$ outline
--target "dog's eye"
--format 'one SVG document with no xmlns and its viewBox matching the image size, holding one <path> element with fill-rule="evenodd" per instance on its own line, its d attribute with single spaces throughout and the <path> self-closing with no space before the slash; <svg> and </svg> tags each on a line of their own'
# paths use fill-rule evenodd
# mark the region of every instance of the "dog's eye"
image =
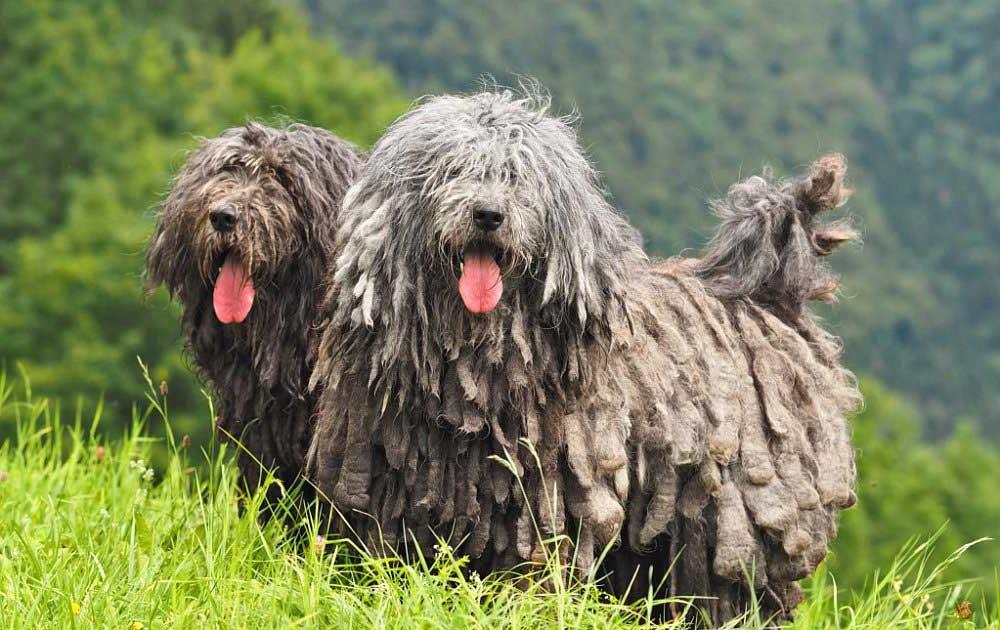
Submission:
<svg viewBox="0 0 1000 630">
<path fill-rule="evenodd" d="M 508 184 L 516 184 L 519 178 L 517 164 L 514 162 L 508 162 L 500 169 L 501 181 L 502 181 Z"/>
<path fill-rule="evenodd" d="M 458 166 L 452 166 L 447 170 L 446 174 L 446 178 L 449 180 L 458 179 L 463 173 L 463 169 Z"/>
</svg>

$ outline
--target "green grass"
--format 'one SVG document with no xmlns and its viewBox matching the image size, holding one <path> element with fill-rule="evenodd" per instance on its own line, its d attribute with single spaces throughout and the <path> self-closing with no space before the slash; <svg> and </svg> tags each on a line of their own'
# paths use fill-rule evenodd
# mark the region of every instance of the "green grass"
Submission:
<svg viewBox="0 0 1000 630">
<path fill-rule="evenodd" d="M 261 497 L 249 498 L 244 514 L 238 510 L 239 492 L 224 447 L 209 453 L 192 453 L 166 429 L 167 465 L 154 471 L 147 466 L 158 440 L 144 434 L 150 423 L 167 423 L 166 398 L 151 387 L 146 409 L 134 409 L 130 430 L 106 442 L 98 431 L 102 409 L 86 416 L 78 410 L 69 421 L 46 399 L 34 399 L 24 378 L 16 385 L 0 373 L 0 417 L 16 425 L 16 437 L 0 446 L 0 627 L 107 628 L 433 628 L 646 627 L 646 601 L 630 608 L 607 598 L 590 585 L 565 586 L 550 573 L 541 573 L 528 583 L 465 577 L 458 559 L 445 552 L 429 567 L 367 557 L 340 543 L 319 539 L 311 519 L 305 519 L 306 541 L 291 539 L 281 526 L 260 526 L 254 515 Z M 1000 628 L 1000 613 L 986 610 L 984 595 L 969 584 L 942 583 L 940 573 L 946 565 L 927 565 L 932 538 L 906 547 L 895 564 L 873 578 L 867 590 L 855 596 L 838 598 L 833 577 L 821 571 L 808 585 L 809 599 L 800 607 L 795 628 Z M 955 608 L 972 599 L 970 621 L 961 620 Z M 738 627 L 760 627 L 760 619 L 745 619 Z"/>
</svg>

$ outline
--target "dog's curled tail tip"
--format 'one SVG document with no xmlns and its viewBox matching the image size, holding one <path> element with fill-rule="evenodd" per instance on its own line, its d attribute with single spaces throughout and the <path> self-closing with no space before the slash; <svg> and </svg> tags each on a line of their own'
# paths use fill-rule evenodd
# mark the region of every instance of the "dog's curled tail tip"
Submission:
<svg viewBox="0 0 1000 630">
<path fill-rule="evenodd" d="M 807 176 L 801 179 L 796 190 L 797 205 L 814 216 L 823 212 L 836 209 L 846 204 L 853 191 L 846 183 L 847 160 L 842 154 L 834 153 L 821 157 L 813 163 Z M 816 256 L 824 257 L 835 253 L 839 247 L 845 243 L 860 239 L 860 233 L 853 226 L 849 220 L 842 220 L 827 224 L 810 224 L 809 236 Z"/>
<path fill-rule="evenodd" d="M 750 298 L 765 305 L 798 311 L 807 300 L 835 301 L 839 281 L 820 259 L 832 254 L 843 244 L 860 238 L 858 231 L 845 219 L 823 224 L 816 222 L 820 214 L 844 206 L 852 192 L 846 181 L 847 162 L 842 154 L 828 154 L 817 159 L 804 176 L 777 183 L 768 177 L 754 176 L 733 185 L 725 198 L 711 204 L 722 223 L 695 267 L 697 274 L 713 294 L 724 299 Z"/>
<path fill-rule="evenodd" d="M 838 208 L 845 204 L 853 191 L 846 184 L 847 159 L 841 154 L 835 152 L 821 157 L 812 164 L 807 175 L 793 183 L 798 204 L 802 209 L 814 215 L 829 210 Z"/>
</svg>

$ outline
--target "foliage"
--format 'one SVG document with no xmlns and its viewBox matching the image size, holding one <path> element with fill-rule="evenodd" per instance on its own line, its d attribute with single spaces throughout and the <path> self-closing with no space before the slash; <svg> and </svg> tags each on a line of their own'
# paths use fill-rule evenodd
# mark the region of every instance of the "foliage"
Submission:
<svg viewBox="0 0 1000 630">
<path fill-rule="evenodd" d="M 610 2 L 557 3 L 432 0 L 307 0 L 316 25 L 343 40 L 350 51 L 369 55 L 390 65 L 412 92 L 468 90 L 484 72 L 511 84 L 519 73 L 539 78 L 551 90 L 559 109 L 578 108 L 583 115 L 583 134 L 616 199 L 642 231 L 652 252 L 669 256 L 704 243 L 711 222 L 704 203 L 742 175 L 757 172 L 769 161 L 786 174 L 823 152 L 836 149 L 849 155 L 858 193 L 850 207 L 865 226 L 865 249 L 835 263 L 847 272 L 845 302 L 831 312 L 847 341 L 849 363 L 916 400 L 933 436 L 944 436 L 961 417 L 976 421 L 985 432 L 999 436 L 1000 383 L 1000 287 L 994 271 L 1000 267 L 1000 178 L 1000 93 L 995 68 L 1000 59 L 1000 4 L 990 0 L 948 4 L 929 0 L 859 0 L 745 3 L 723 2 Z"/>
<path fill-rule="evenodd" d="M 831 3 L 565 3 L 543 12 L 535 2 L 495 3 L 442 0 L 307 0 L 316 30 L 336 33 L 354 52 L 379 58 L 395 69 L 411 93 L 470 88 L 484 72 L 510 82 L 518 72 L 537 77 L 552 89 L 558 109 L 580 108 L 584 135 L 618 202 L 643 231 L 653 253 L 673 254 L 702 243 L 711 224 L 704 202 L 737 178 L 770 161 L 789 170 L 826 149 L 844 149 L 853 159 L 858 194 L 851 207 L 866 226 L 866 247 L 836 261 L 847 273 L 845 302 L 829 313 L 847 341 L 849 363 L 915 401 L 932 437 L 947 436 L 960 420 L 973 422 L 994 438 L 999 430 L 1000 332 L 994 313 L 1000 300 L 998 237 L 1000 125 L 995 68 L 1000 41 L 991 36 L 1000 20 L 997 4 L 983 0 L 954 7 L 924 0 L 856 0 Z M 26 361 L 46 391 L 66 395 L 104 390 L 111 404 L 126 405 L 139 391 L 131 361 L 139 351 L 188 398 L 179 404 L 191 410 L 199 398 L 192 380 L 184 380 L 162 295 L 139 307 L 142 240 L 152 209 L 196 134 L 213 134 L 250 116 L 289 117 L 330 127 L 364 145 L 404 106 L 389 74 L 368 63 L 347 59 L 280 4 L 265 0 L 150 3 L 131 0 L 27 0 L 0 5 L 0 195 L 0 359 Z"/>
<path fill-rule="evenodd" d="M 291 627 L 332 627 L 619 628 L 650 627 L 645 619 L 650 600 L 628 607 L 605 597 L 589 584 L 565 584 L 559 567 L 546 567 L 527 581 L 482 579 L 464 574 L 461 560 L 444 551 L 431 565 L 408 566 L 360 553 L 344 543 L 319 537 L 315 518 L 301 513 L 306 534 L 297 536 L 273 522 L 263 528 L 256 517 L 264 492 L 245 500 L 242 514 L 235 475 L 222 450 L 206 453 L 204 468 L 191 466 L 201 458 L 169 430 L 167 400 L 150 386 L 145 411 L 134 411 L 129 427 L 120 438 L 102 439 L 98 427 L 112 418 L 79 414 L 67 422 L 46 399 L 32 397 L 27 383 L 14 384 L 0 374 L 0 416 L 15 419 L 17 438 L 0 446 L 0 623 L 4 627 Z M 926 563 L 929 544 L 911 545 L 862 593 L 840 600 L 827 572 L 814 580 L 793 628 L 1000 628 L 1000 612 L 990 608 L 968 587 L 949 583 L 942 574 L 957 557 L 975 554 L 979 548 L 963 549 L 938 566 Z M 149 464 L 156 441 L 146 436 L 142 427 L 163 422 L 170 456 L 161 469 Z M 761 628 L 762 621 L 752 616 L 732 627 Z M 968 622 L 958 615 L 969 598 Z"/>
<path fill-rule="evenodd" d="M 927 532 L 947 523 L 940 535 L 938 549 L 953 550 L 965 542 L 983 537 L 1000 539 L 1000 498 L 994 476 L 1000 469 L 1000 449 L 981 438 L 974 426 L 964 425 L 944 444 L 928 444 L 922 440 L 918 416 L 909 405 L 873 381 L 862 381 L 866 407 L 852 422 L 858 462 L 858 504 L 841 515 L 830 567 L 842 586 L 859 589 L 872 568 L 889 566 L 897 550 L 918 533 Z M 1000 563 L 1000 543 L 990 543 L 958 560 L 947 574 L 951 578 L 990 578 Z"/>
<path fill-rule="evenodd" d="M 171 382 L 177 404 L 189 421 L 202 398 L 179 352 L 182 343 L 174 307 L 168 307 L 162 291 L 144 301 L 141 275 L 145 240 L 152 231 L 152 210 L 198 134 L 211 135 L 251 118 L 294 119 L 327 127 L 362 145 L 370 144 L 403 107 L 389 74 L 366 63 L 346 59 L 331 44 L 311 36 L 299 18 L 273 9 L 269 2 L 198 2 L 198 11 L 151 11 L 142 3 L 115 4 L 93 0 L 79 4 L 32 0 L 4 4 L 0 28 L 0 97 L 6 104 L 0 119 L 0 247 L 0 358 L 25 362 L 40 389 L 68 400 L 79 392 L 104 393 L 109 405 L 124 410 L 143 391 L 134 366 L 137 354 L 149 360 L 157 377 Z M 241 33 L 206 31 L 200 15 L 234 28 L 241 24 Z M 199 434 L 205 438 L 210 425 L 204 423 Z"/>
<path fill-rule="evenodd" d="M 55 0 L 29 0 L 2 4 L 0 16 L 0 97 L 5 106 L 0 119 L 0 205 L 0 244 L 24 235 L 44 235 L 63 222 L 75 180 L 103 171 L 131 173 L 132 146 L 154 135 L 174 139 L 193 130 L 183 114 L 187 101 L 198 96 L 178 89 L 177 80 L 189 72 L 187 56 L 201 44 L 224 36 L 204 31 L 204 22 L 179 11 L 175 2 L 165 12 L 134 1 L 115 3 L 97 0 L 68 3 Z M 230 3 L 216 3 L 217 20 L 243 24 L 241 35 L 272 21 L 262 15 L 269 2 L 246 0 L 239 9 Z M 236 16 L 255 14 L 246 10 L 254 2 L 262 7 L 257 22 Z M 201 8 L 212 14 L 211 3 L 200 2 Z"/>
</svg>

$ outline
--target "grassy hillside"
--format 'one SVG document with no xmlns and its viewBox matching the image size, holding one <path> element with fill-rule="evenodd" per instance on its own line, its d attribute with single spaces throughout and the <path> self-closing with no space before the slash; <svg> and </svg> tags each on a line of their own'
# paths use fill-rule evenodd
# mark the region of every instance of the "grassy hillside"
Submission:
<svg viewBox="0 0 1000 630">
<path fill-rule="evenodd" d="M 446 552 L 430 566 L 405 566 L 393 560 L 372 558 L 342 542 L 322 538 L 308 513 L 293 516 L 303 524 L 294 536 L 274 524 L 262 528 L 255 517 L 260 497 L 249 498 L 241 515 L 234 471 L 223 452 L 197 453 L 183 437 L 166 432 L 169 457 L 158 467 L 151 462 L 155 441 L 145 436 L 144 428 L 167 423 L 167 398 L 150 385 L 148 405 L 133 412 L 129 429 L 116 438 L 98 438 L 103 412 L 62 414 L 48 400 L 31 398 L 30 388 L 0 376 L 0 414 L 16 423 L 16 438 L 0 445 L 0 627 L 197 628 L 325 628 L 627 628 L 650 627 L 645 614 L 652 600 L 628 607 L 604 597 L 592 585 L 563 582 L 555 565 L 539 571 L 528 584 L 464 575 L 461 561 Z M 858 593 L 837 595 L 834 577 L 823 570 L 809 585 L 809 598 L 800 610 L 794 628 L 1000 628 L 1000 614 L 982 599 L 1000 584 L 956 584 L 942 578 L 952 561 L 981 547 L 962 548 L 939 565 L 927 564 L 930 543 L 908 546 Z M 760 628 L 762 621 L 752 616 L 738 626 Z M 682 609 L 691 603 L 680 599 L 674 603 Z"/>
</svg>

